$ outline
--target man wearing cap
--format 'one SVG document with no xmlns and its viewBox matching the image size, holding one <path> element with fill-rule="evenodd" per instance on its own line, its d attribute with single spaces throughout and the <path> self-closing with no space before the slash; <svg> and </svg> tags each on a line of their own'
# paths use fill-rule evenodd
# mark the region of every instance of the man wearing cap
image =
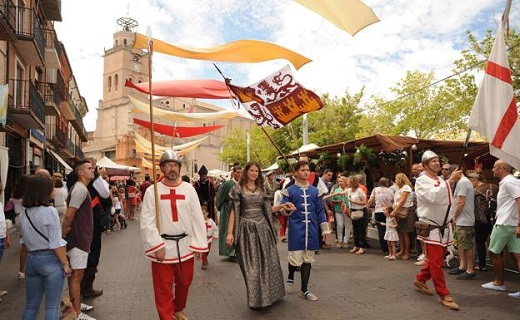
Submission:
<svg viewBox="0 0 520 320">
<path fill-rule="evenodd" d="M 183 311 L 186 305 L 189 288 L 193 279 L 194 267 L 194 258 L 198 258 L 200 253 L 209 251 L 206 236 L 206 226 L 196 192 L 192 185 L 181 180 L 180 172 L 181 166 L 181 160 L 173 150 L 167 150 L 160 159 L 160 169 L 164 177 L 156 186 L 150 186 L 144 196 L 141 213 L 140 228 L 146 258 L 152 262 L 152 274 L 156 307 L 161 320 L 171 319 L 184 320 L 188 319 Z M 156 216 L 155 189 L 157 187 L 158 199 L 158 212 Z"/>
<path fill-rule="evenodd" d="M 272 206 L 274 199 L 274 194 L 276 191 L 278 187 L 278 183 L 274 180 L 275 175 L 275 171 L 271 170 L 266 173 L 266 178 L 264 184 L 265 189 L 269 197 Z"/>
<path fill-rule="evenodd" d="M 216 221 L 218 219 L 215 215 L 215 197 L 216 193 L 212 182 L 208 179 L 207 174 L 208 176 L 208 170 L 203 164 L 198 172 L 199 176 L 199 180 L 194 185 L 195 189 L 197 193 L 200 205 L 201 205 L 205 202 L 207 203 L 208 213 L 208 217 Z"/>
<path fill-rule="evenodd" d="M 434 295 L 425 282 L 432 279 L 434 284 L 435 290 L 440 297 L 440 303 L 448 309 L 456 310 L 460 309 L 458 305 L 451 296 L 445 282 L 444 274 L 442 268 L 444 261 L 445 252 L 447 246 L 453 243 L 453 232 L 449 222 L 452 218 L 449 213 L 449 209 L 452 203 L 452 194 L 450 185 L 460 180 L 462 174 L 460 170 L 453 172 L 449 178 L 445 181 L 438 176 L 441 167 L 438 155 L 430 150 L 426 150 L 422 156 L 422 163 L 425 170 L 425 174 L 418 177 L 415 186 L 415 190 L 417 197 L 417 213 L 419 220 L 430 225 L 430 232 L 429 236 L 418 236 L 418 238 L 424 242 L 428 255 L 428 259 L 422 269 L 415 277 L 414 284 L 423 294 L 430 295 Z"/>
<path fill-rule="evenodd" d="M 497 205 L 496 220 L 490 238 L 489 251 L 492 262 L 495 275 L 494 281 L 483 284 L 482 288 L 503 292 L 507 290 L 504 284 L 504 266 L 502 254 L 503 250 L 506 246 L 516 262 L 517 268 L 520 268 L 520 180 L 515 178 L 512 174 L 512 166 L 501 160 L 497 160 L 493 167 L 494 176 L 500 179 L 497 197 Z M 509 293 L 508 296 L 513 298 L 520 299 L 520 291 L 513 293 Z"/>
<path fill-rule="evenodd" d="M 229 194 L 233 188 L 238 182 L 242 173 L 242 167 L 239 165 L 235 165 L 232 169 L 231 175 L 231 179 L 225 182 L 219 187 L 217 195 L 217 208 L 219 212 L 219 256 L 228 256 L 232 260 L 236 260 L 236 255 L 234 246 L 227 246 L 226 239 L 228 231 L 229 223 L 229 217 L 231 212 L 232 206 L 232 201 Z"/>
</svg>

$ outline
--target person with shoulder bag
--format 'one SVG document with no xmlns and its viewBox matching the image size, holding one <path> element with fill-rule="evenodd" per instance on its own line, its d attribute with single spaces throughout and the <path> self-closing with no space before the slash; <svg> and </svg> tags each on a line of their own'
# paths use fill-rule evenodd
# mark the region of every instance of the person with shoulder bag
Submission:
<svg viewBox="0 0 520 320">
<path fill-rule="evenodd" d="M 401 246 L 401 250 L 395 256 L 404 260 L 410 259 L 411 235 L 414 231 L 415 227 L 414 225 L 415 219 L 413 207 L 413 192 L 411 183 L 404 173 L 398 173 L 395 177 L 395 184 L 399 187 L 398 191 L 394 194 L 394 208 L 390 216 L 395 217 L 398 221 L 397 229 L 399 237 L 399 242 Z"/>
<path fill-rule="evenodd" d="M 434 284 L 436 293 L 440 296 L 440 303 L 445 307 L 452 310 L 458 310 L 459 306 L 451 296 L 449 291 L 446 285 L 444 273 L 442 269 L 447 246 L 453 244 L 453 233 L 451 224 L 449 222 L 452 218 L 450 211 L 452 198 L 450 185 L 460 180 L 462 173 L 459 169 L 452 173 L 447 181 L 443 181 L 438 175 L 441 167 L 438 155 L 430 150 L 426 150 L 422 156 L 422 163 L 425 169 L 425 174 L 417 178 L 415 186 L 415 190 L 417 197 L 417 213 L 419 220 L 416 224 L 417 228 L 418 238 L 424 242 L 428 255 L 428 259 L 420 271 L 415 277 L 414 282 L 414 286 L 422 293 L 426 295 L 434 295 L 426 283 L 432 278 Z"/>
<path fill-rule="evenodd" d="M 367 247 L 368 247 L 366 239 L 366 232 L 369 218 L 366 212 L 366 195 L 359 186 L 360 181 L 357 176 L 354 175 L 349 178 L 349 185 L 350 189 L 348 191 L 349 200 L 351 207 L 350 216 L 353 222 L 354 244 L 354 248 L 349 251 L 350 253 L 361 254 L 365 253 Z"/>
<path fill-rule="evenodd" d="M 46 303 L 45 319 L 60 319 L 60 305 L 64 276 L 70 277 L 72 271 L 68 261 L 65 246 L 67 242 L 62 237 L 60 220 L 57 210 L 49 205 L 54 186 L 53 181 L 49 178 L 37 176 L 32 176 L 28 178 L 23 198 L 23 205 L 26 209 L 20 214 L 20 220 L 19 224 L 23 242 L 28 252 L 25 269 L 26 301 L 22 320 L 35 320 L 44 294 Z"/>
<path fill-rule="evenodd" d="M 352 221 L 350 217 L 350 204 L 348 196 L 346 193 L 348 188 L 348 178 L 344 176 L 339 176 L 337 180 L 338 180 L 338 188 L 336 188 L 332 194 L 323 197 L 324 200 L 329 199 L 334 206 L 334 216 L 336 223 L 337 230 L 336 237 L 337 241 L 336 246 L 338 248 L 348 248 L 348 243 L 350 236 L 352 228 Z"/>
<path fill-rule="evenodd" d="M 482 174 L 476 173 L 470 173 L 468 177 L 474 188 L 474 202 L 475 224 L 475 243 L 478 263 L 475 267 L 476 270 L 485 271 L 487 270 L 486 263 L 487 249 L 486 242 L 492 230 L 492 212 L 496 210 L 496 195 L 498 191 L 498 186 L 487 183 L 485 178 Z"/>
</svg>

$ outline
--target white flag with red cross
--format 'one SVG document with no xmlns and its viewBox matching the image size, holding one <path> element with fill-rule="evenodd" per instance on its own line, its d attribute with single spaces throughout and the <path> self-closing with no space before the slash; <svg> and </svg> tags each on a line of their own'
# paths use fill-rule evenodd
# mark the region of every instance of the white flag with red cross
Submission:
<svg viewBox="0 0 520 320">
<path fill-rule="evenodd" d="M 485 74 L 479 89 L 469 120 L 469 128 L 476 131 L 485 136 L 488 140 L 491 154 L 520 170 L 520 123 L 518 119 L 518 109 L 512 84 L 511 73 L 509 66 L 508 57 L 504 36 L 504 23 L 501 21 L 498 28 L 496 38 L 489 58 L 485 70 Z"/>
</svg>

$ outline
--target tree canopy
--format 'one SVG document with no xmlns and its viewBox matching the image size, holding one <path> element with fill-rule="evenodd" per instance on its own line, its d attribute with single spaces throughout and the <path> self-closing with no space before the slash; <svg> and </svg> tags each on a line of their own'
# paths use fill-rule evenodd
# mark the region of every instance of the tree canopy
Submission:
<svg viewBox="0 0 520 320">
<path fill-rule="evenodd" d="M 322 96 L 324 109 L 308 114 L 309 142 L 322 146 L 376 134 L 407 135 L 423 138 L 459 138 L 464 135 L 467 129 L 467 121 L 478 90 L 475 76 L 483 72 L 495 39 L 494 35 L 495 31 L 488 30 L 483 39 L 479 40 L 468 30 L 468 48 L 462 51 L 460 59 L 454 61 L 453 75 L 444 79 L 436 79 L 434 71 L 422 72 L 417 70 L 409 71 L 389 90 L 396 95 L 394 99 L 388 101 L 383 96 L 375 95 L 368 98 L 364 97 L 364 88 L 352 95 L 347 89 L 343 97 L 331 97 L 328 93 Z M 302 116 L 289 125 L 275 131 L 269 130 L 273 139 L 285 154 L 302 146 Z M 252 159 L 259 161 L 264 165 L 272 164 L 278 153 L 258 127 L 254 126 L 251 130 Z M 233 129 L 231 134 L 225 139 L 221 159 L 230 162 L 245 162 L 245 133 Z M 512 28 L 505 40 L 509 50 L 509 59 L 513 84 L 518 97 L 520 93 L 520 54 L 520 37 Z"/>
</svg>

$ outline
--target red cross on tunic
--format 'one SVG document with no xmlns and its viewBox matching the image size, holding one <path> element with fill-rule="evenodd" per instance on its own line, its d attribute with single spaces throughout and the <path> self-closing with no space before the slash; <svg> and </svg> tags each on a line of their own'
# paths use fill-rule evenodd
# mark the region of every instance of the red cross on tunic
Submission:
<svg viewBox="0 0 520 320">
<path fill-rule="evenodd" d="M 160 197 L 161 200 L 170 200 L 171 209 L 172 213 L 172 219 L 174 222 L 178 221 L 177 200 L 185 200 L 185 195 L 176 194 L 176 190 L 175 189 L 171 189 L 169 194 L 162 194 Z"/>
</svg>

